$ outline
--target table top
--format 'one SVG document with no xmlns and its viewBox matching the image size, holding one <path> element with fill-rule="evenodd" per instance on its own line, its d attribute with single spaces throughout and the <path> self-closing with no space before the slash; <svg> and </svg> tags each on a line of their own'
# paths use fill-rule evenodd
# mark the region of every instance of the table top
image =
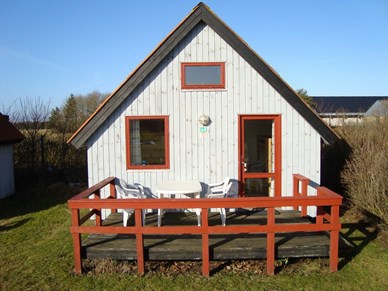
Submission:
<svg viewBox="0 0 388 291">
<path fill-rule="evenodd" d="M 168 181 L 164 181 L 160 182 L 157 186 L 157 191 L 158 193 L 167 194 L 184 194 L 195 193 L 199 193 L 202 191 L 202 187 L 199 181 L 174 181 L 170 180 Z"/>
</svg>

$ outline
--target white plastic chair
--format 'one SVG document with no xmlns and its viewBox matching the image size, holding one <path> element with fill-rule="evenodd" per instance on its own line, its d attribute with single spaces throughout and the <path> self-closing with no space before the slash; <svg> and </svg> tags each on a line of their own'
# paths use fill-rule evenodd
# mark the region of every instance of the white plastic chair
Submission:
<svg viewBox="0 0 388 291">
<path fill-rule="evenodd" d="M 122 199 L 135 198 L 143 198 L 144 196 L 144 190 L 142 185 L 138 184 L 133 185 L 127 184 L 124 180 L 120 179 L 118 179 L 118 183 L 119 184 L 115 185 L 117 192 L 118 196 Z M 134 209 L 123 209 L 123 225 L 126 226 L 130 215 L 134 212 Z M 142 210 L 142 221 L 143 227 L 145 224 L 145 212 L 146 211 Z"/>
<path fill-rule="evenodd" d="M 211 193 L 218 193 L 222 191 L 229 183 L 230 179 L 231 178 L 227 177 L 221 182 L 217 183 L 209 184 L 209 188 Z"/>
<path fill-rule="evenodd" d="M 218 192 L 214 191 L 213 193 L 210 193 L 206 196 L 209 198 L 226 198 L 232 185 L 232 182 L 230 182 L 226 185 L 220 190 Z M 217 211 L 219 211 L 221 218 L 222 226 L 225 226 L 226 224 L 226 212 L 225 208 L 217 208 Z"/>
</svg>

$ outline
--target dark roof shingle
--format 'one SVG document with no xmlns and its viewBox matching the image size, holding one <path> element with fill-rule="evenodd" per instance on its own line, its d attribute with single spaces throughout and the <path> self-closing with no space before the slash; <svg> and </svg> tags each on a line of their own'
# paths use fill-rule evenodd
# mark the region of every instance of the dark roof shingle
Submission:
<svg viewBox="0 0 388 291">
<path fill-rule="evenodd" d="M 2 144 L 17 143 L 21 141 L 25 138 L 23 134 L 11 123 L 9 121 L 9 117 L 0 113 L 0 144 Z"/>
<path fill-rule="evenodd" d="M 365 113 L 376 101 L 388 99 L 388 96 L 327 96 L 312 96 L 316 109 L 319 114 L 342 113 Z"/>
</svg>

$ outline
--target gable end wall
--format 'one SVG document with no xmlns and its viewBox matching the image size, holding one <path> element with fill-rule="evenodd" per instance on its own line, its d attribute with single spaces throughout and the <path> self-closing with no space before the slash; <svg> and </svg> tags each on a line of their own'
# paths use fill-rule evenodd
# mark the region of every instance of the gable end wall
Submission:
<svg viewBox="0 0 388 291">
<path fill-rule="evenodd" d="M 187 36 L 108 118 L 87 142 L 89 181 L 90 186 L 109 176 L 114 176 L 125 179 L 130 183 L 135 182 L 141 183 L 155 193 L 157 183 L 164 180 L 199 180 L 205 183 L 213 183 L 221 180 L 226 176 L 238 179 L 238 114 L 280 114 L 282 119 L 282 196 L 292 195 L 292 173 L 299 173 L 306 176 L 316 183 L 320 184 L 320 136 L 314 128 L 230 46 L 208 26 L 200 23 Z M 170 170 L 135 171 L 126 169 L 125 142 L 125 118 L 129 115 L 169 115 L 170 135 Z M 188 90 L 181 90 L 180 75 L 180 62 L 226 62 L 226 89 L 213 91 L 203 90 L 192 91 Z M 198 118 L 201 114 L 209 115 L 212 122 L 205 137 L 200 134 Z"/>
</svg>

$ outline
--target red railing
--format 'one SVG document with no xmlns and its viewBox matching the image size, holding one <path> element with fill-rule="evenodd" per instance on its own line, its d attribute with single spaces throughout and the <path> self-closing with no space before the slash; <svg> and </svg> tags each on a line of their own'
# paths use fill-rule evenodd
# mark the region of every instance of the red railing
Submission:
<svg viewBox="0 0 388 291">
<path fill-rule="evenodd" d="M 209 243 L 209 234 L 267 233 L 267 274 L 274 274 L 275 264 L 275 234 L 285 232 L 315 232 L 328 231 L 330 235 L 330 271 L 336 272 L 338 268 L 338 251 L 339 233 L 341 226 L 339 219 L 339 209 L 343 197 L 324 187 L 316 187 L 317 196 L 307 196 L 308 178 L 295 174 L 294 179 L 294 191 L 292 197 L 258 197 L 215 199 L 116 199 L 114 183 L 115 177 L 108 178 L 72 198 L 68 202 L 72 215 L 72 224 L 70 228 L 73 238 L 75 266 L 76 273 L 82 273 L 81 242 L 81 234 L 104 233 L 119 234 L 135 234 L 136 238 L 138 273 L 145 273 L 144 250 L 144 235 L 155 234 L 190 234 L 202 236 L 202 274 L 208 277 L 210 272 Z M 179 209 L 202 208 L 201 226 L 142 226 L 141 209 L 159 209 Z M 213 226 L 208 226 L 208 210 L 212 208 L 267 208 L 267 225 L 231 225 L 223 226 L 219 225 Z M 301 208 L 301 216 L 307 215 L 307 206 L 317 206 L 317 215 L 316 222 L 311 224 L 275 224 L 275 208 L 288 207 Z M 124 208 L 135 209 L 135 225 L 126 227 L 122 226 L 102 226 L 101 209 L 110 209 L 114 212 Z M 110 194 L 107 199 L 100 199 L 100 189 L 109 186 Z M 95 214 L 95 225 L 88 226 L 83 224 L 90 219 Z M 80 209 L 92 209 L 81 218 Z M 90 199 L 93 194 L 95 199 Z M 327 207 L 330 211 L 326 212 Z"/>
</svg>

